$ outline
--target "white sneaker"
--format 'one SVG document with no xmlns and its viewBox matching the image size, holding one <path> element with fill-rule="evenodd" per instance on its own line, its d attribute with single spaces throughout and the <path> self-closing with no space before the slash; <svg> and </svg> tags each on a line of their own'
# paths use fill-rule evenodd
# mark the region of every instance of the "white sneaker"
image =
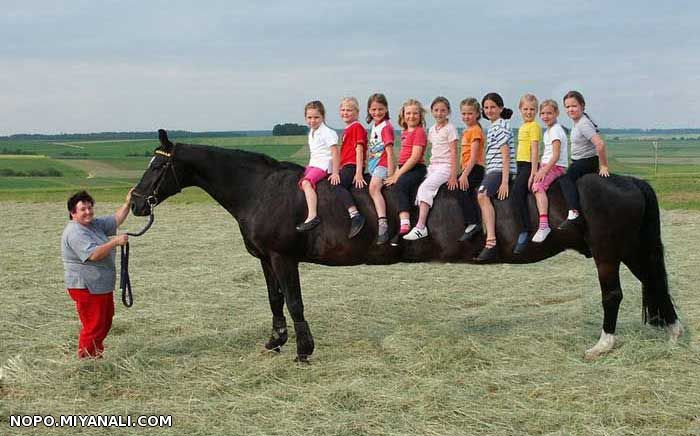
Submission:
<svg viewBox="0 0 700 436">
<path fill-rule="evenodd" d="M 428 236 L 428 231 L 427 227 L 423 229 L 419 229 L 415 227 L 405 235 L 403 237 L 404 240 L 417 240 Z"/>
<path fill-rule="evenodd" d="M 547 237 L 551 231 L 552 230 L 548 227 L 543 229 L 541 228 L 536 232 L 532 239 L 532 242 L 538 243 L 542 243 Z"/>
</svg>

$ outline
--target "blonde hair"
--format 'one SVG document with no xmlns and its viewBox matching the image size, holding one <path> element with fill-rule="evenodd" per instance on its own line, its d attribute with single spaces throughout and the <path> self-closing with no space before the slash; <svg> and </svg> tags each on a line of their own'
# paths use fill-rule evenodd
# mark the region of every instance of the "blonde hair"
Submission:
<svg viewBox="0 0 700 436">
<path fill-rule="evenodd" d="M 404 130 L 408 128 L 407 124 L 405 120 L 404 113 L 405 108 L 409 106 L 415 106 L 418 108 L 420 116 L 420 121 L 419 125 L 425 128 L 425 119 L 426 111 L 422 104 L 418 100 L 414 99 L 409 99 L 404 102 L 399 113 L 398 118 L 398 123 Z"/>
<path fill-rule="evenodd" d="M 465 106 L 470 107 L 477 113 L 477 121 L 482 118 L 481 117 L 481 106 L 476 98 L 471 97 L 467 98 L 466 98 L 460 102 L 460 109 Z"/>
<path fill-rule="evenodd" d="M 307 112 L 309 109 L 313 109 L 318 110 L 318 111 L 323 119 L 325 120 L 325 108 L 321 101 L 315 100 L 310 102 L 309 102 L 305 105 L 304 110 L 304 116 L 306 117 Z"/>
<path fill-rule="evenodd" d="M 340 107 L 344 106 L 342 105 L 348 103 L 354 108 L 354 110 L 359 113 L 360 109 L 358 100 L 354 97 L 343 97 L 340 103 Z"/>
<path fill-rule="evenodd" d="M 538 106 L 538 100 L 536 96 L 532 94 L 528 93 L 523 95 L 520 99 L 518 108 L 521 109 L 524 103 L 524 102 L 533 103 L 535 108 L 539 107 Z"/>
<path fill-rule="evenodd" d="M 558 105 L 556 101 L 552 99 L 546 99 L 541 103 L 539 108 L 540 112 L 542 111 L 544 107 L 548 106 L 554 109 L 554 111 L 558 114 L 559 114 L 559 110 Z"/>
</svg>

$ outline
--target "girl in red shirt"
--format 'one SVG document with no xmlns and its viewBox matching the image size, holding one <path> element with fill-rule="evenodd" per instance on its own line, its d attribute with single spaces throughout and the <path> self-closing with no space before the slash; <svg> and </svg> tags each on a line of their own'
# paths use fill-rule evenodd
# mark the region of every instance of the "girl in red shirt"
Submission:
<svg viewBox="0 0 700 436">
<path fill-rule="evenodd" d="M 329 180 L 344 206 L 347 210 L 351 220 L 351 225 L 348 237 L 352 238 L 360 232 L 365 223 L 365 218 L 361 215 L 356 206 L 353 198 L 349 191 L 353 185 L 359 190 L 366 185 L 363 175 L 364 159 L 367 147 L 367 133 L 362 125 L 358 120 L 359 114 L 359 103 L 355 97 L 346 97 L 340 103 L 340 117 L 346 124 L 343 136 L 339 159 L 334 157 L 332 173 Z"/>
</svg>

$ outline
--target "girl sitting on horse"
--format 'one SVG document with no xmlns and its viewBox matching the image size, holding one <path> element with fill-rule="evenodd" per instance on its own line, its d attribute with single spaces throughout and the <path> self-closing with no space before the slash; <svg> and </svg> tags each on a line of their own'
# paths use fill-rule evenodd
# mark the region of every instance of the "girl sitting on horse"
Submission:
<svg viewBox="0 0 700 436">
<path fill-rule="evenodd" d="M 551 231 L 548 219 L 548 202 L 547 191 L 553 182 L 565 174 L 568 163 L 568 143 L 566 133 L 557 120 L 559 112 L 557 103 L 553 100 L 544 100 L 540 106 L 540 116 L 547 129 L 544 133 L 543 139 L 544 143 L 544 150 L 541 161 L 541 165 L 535 176 L 532 186 L 532 191 L 535 195 L 539 217 L 539 228 L 531 240 L 537 244 L 544 241 Z"/>
<path fill-rule="evenodd" d="M 415 227 L 402 238 L 406 240 L 417 240 L 428 236 L 428 230 L 426 225 L 429 211 L 440 187 L 447 182 L 448 189 L 453 190 L 457 188 L 457 131 L 454 125 L 449 122 L 450 108 L 449 101 L 444 97 L 437 97 L 431 104 L 431 112 L 436 122 L 429 130 L 428 141 L 432 144 L 430 165 L 425 179 L 418 188 L 415 204 L 419 206 L 419 217 Z"/>
<path fill-rule="evenodd" d="M 538 99 L 532 94 L 524 94 L 519 101 L 519 109 L 523 122 L 518 131 L 518 143 L 516 156 L 517 172 L 513 188 L 513 200 L 515 204 L 521 227 L 517 242 L 513 250 L 513 254 L 522 254 L 529 241 L 529 232 L 530 224 L 528 202 L 528 194 L 532 187 L 533 181 L 538 169 L 538 161 L 539 143 L 542 137 L 542 129 L 536 121 L 536 117 L 538 109 Z"/>
<path fill-rule="evenodd" d="M 598 127 L 585 112 L 585 99 L 579 91 L 569 91 L 563 99 L 567 114 L 572 120 L 574 124 L 570 134 L 571 140 L 571 163 L 565 175 L 560 182 L 561 187 L 569 208 L 567 219 L 560 225 L 559 229 L 566 229 L 581 223 L 579 198 L 576 183 L 579 178 L 588 173 L 597 173 L 602 177 L 608 177 L 609 173 L 606 149 L 605 144 L 600 135 Z"/>
<path fill-rule="evenodd" d="M 466 228 L 459 241 L 467 241 L 482 230 L 478 208 L 476 204 L 476 189 L 481 183 L 485 174 L 484 163 L 484 135 L 479 120 L 481 116 L 481 107 L 477 99 L 469 97 L 461 102 L 460 107 L 462 119 L 466 126 L 463 133 L 461 148 L 461 160 L 462 172 L 459 178 L 459 187 L 464 193 L 461 205 Z"/>
<path fill-rule="evenodd" d="M 317 214 L 317 203 L 316 184 L 327 177 L 333 162 L 338 160 L 338 138 L 337 133 L 325 124 L 325 107 L 320 101 L 311 101 L 305 105 L 304 109 L 306 122 L 309 127 L 308 142 L 310 153 L 310 159 L 303 176 L 299 181 L 298 185 L 305 195 L 308 211 L 306 221 L 296 226 L 296 230 L 300 232 L 308 231 L 318 225 L 321 221 Z"/>
<path fill-rule="evenodd" d="M 369 97 L 367 105 L 367 116 L 366 120 L 371 126 L 368 148 L 367 171 L 371 177 L 369 188 L 370 195 L 374 203 L 378 219 L 378 234 L 376 243 L 380 245 L 385 243 L 389 240 L 388 224 L 386 213 L 386 204 L 381 192 L 384 180 L 394 172 L 394 154 L 393 150 L 394 138 L 394 128 L 389 119 L 388 104 L 386 97 L 382 94 L 376 93 Z"/>
<path fill-rule="evenodd" d="M 355 97 L 346 97 L 340 103 L 340 116 L 346 127 L 343 134 L 340 152 L 339 171 L 334 164 L 332 176 L 330 178 L 330 182 L 348 212 L 351 222 L 348 238 L 352 238 L 360 232 L 365 223 L 365 218 L 361 215 L 356 206 L 353 198 L 349 191 L 354 186 L 359 189 L 366 185 L 363 175 L 364 162 L 367 145 L 367 132 L 358 120 L 359 112 L 359 103 Z"/>
<path fill-rule="evenodd" d="M 398 122 L 403 130 L 401 136 L 401 148 L 398 161 L 398 168 L 396 172 L 385 180 L 384 185 L 389 186 L 396 183 L 399 206 L 400 230 L 391 240 L 391 246 L 398 246 L 400 237 L 408 233 L 410 229 L 410 211 L 412 203 L 410 196 L 415 187 L 419 185 L 426 175 L 426 169 L 424 158 L 427 141 L 427 136 L 425 130 L 425 115 L 426 111 L 418 100 L 410 99 L 403 104 L 398 117 Z"/>
<path fill-rule="evenodd" d="M 486 240 L 484 248 L 475 261 L 484 262 L 496 260 L 498 256 L 496 233 L 496 223 L 495 210 L 491 200 L 495 195 L 500 200 L 507 199 L 509 192 L 509 182 L 516 172 L 515 152 L 513 142 L 513 137 L 509 121 L 513 113 L 511 109 L 505 108 L 502 97 L 496 93 L 488 93 L 482 100 L 483 114 L 490 120 L 491 124 L 487 131 L 486 145 L 485 150 L 486 174 L 478 191 L 478 201 L 481 208 L 483 222 L 486 228 Z"/>
</svg>

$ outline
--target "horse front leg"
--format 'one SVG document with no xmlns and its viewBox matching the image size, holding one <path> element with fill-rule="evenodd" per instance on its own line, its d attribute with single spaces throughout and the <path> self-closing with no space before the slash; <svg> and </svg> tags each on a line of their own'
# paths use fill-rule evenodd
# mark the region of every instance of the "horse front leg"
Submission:
<svg viewBox="0 0 700 436">
<path fill-rule="evenodd" d="M 616 340 L 615 335 L 616 324 L 620 305 L 623 297 L 620 282 L 619 273 L 620 261 L 609 262 L 596 259 L 596 263 L 602 295 L 602 302 L 604 314 L 603 327 L 600 338 L 596 344 L 585 352 L 584 357 L 587 360 L 593 360 L 604 354 L 609 352 L 614 348 Z"/>
<path fill-rule="evenodd" d="M 281 352 L 281 347 L 287 342 L 288 338 L 286 319 L 284 315 L 284 296 L 269 260 L 267 259 L 261 259 L 261 263 L 267 286 L 270 307 L 273 315 L 272 324 L 272 332 L 270 337 L 264 346 L 267 351 Z"/>
<path fill-rule="evenodd" d="M 297 351 L 296 361 L 301 362 L 308 363 L 308 358 L 313 352 L 315 347 L 313 337 L 307 322 L 304 318 L 304 310 L 299 277 L 298 264 L 295 260 L 279 255 L 271 255 L 271 264 L 276 277 L 284 295 L 288 310 L 294 322 L 294 326 L 296 335 Z"/>
</svg>

